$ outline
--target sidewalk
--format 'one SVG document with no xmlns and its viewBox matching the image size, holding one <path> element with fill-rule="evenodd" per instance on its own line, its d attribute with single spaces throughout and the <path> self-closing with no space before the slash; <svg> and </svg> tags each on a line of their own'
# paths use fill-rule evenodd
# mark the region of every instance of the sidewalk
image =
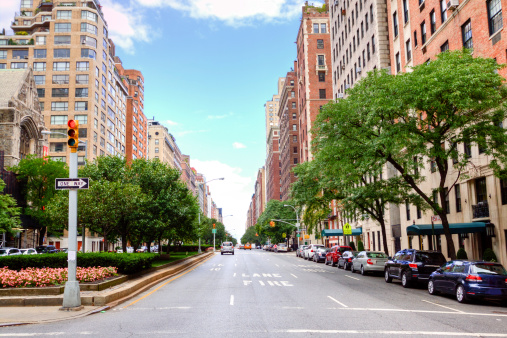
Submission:
<svg viewBox="0 0 507 338">
<path fill-rule="evenodd" d="M 0 297 L 0 327 L 7 326 L 35 323 L 40 323 L 72 319 L 104 311 L 135 296 L 148 289 L 160 282 L 199 265 L 215 255 L 211 252 L 191 257 L 181 262 L 149 273 L 101 291 L 81 291 L 81 302 L 84 308 L 78 311 L 63 311 L 59 310 L 63 301 L 63 295 L 27 296 Z"/>
</svg>

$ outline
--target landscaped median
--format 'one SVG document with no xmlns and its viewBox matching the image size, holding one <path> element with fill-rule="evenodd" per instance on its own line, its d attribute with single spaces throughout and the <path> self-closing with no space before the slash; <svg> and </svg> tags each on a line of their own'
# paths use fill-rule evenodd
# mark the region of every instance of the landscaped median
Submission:
<svg viewBox="0 0 507 338">
<path fill-rule="evenodd" d="M 105 254 L 78 254 L 78 265 L 82 270 L 81 275 L 87 275 L 89 282 L 80 282 L 81 296 L 82 305 L 91 305 L 102 306 L 118 300 L 127 298 L 140 292 L 162 279 L 176 275 L 186 269 L 195 265 L 208 258 L 212 254 L 206 253 L 179 259 L 178 255 L 171 255 L 174 257 L 162 257 L 163 265 L 154 264 L 155 254 Z M 47 285 L 51 285 L 51 278 L 55 277 L 57 281 L 55 286 L 39 287 L 4 287 L 0 287 L 0 306 L 61 306 L 65 280 L 61 275 L 66 275 L 66 268 L 54 267 L 63 257 L 66 264 L 66 255 L 54 254 L 52 255 L 41 255 L 36 259 L 37 263 L 30 264 L 38 267 L 27 267 L 25 261 L 21 258 L 9 261 L 10 266 L 16 266 L 18 271 L 6 271 L 6 268 L 0 269 L 0 283 L 11 283 L 17 277 L 26 280 L 30 278 L 30 274 Z M 110 268 L 100 268 L 98 263 L 93 267 L 82 267 L 97 261 L 100 255 L 102 264 L 108 260 L 116 260 L 118 274 L 110 267 L 114 264 L 108 264 Z M 36 268 L 46 272 L 37 276 Z M 0 265 L 7 265 L 3 258 L 0 261 Z M 128 264 L 123 260 L 121 256 L 126 257 Z M 50 268 L 39 268 L 47 264 Z M 143 269 L 134 268 L 143 266 Z M 138 258 L 144 262 L 139 262 Z M 105 277 L 97 279 L 101 276 Z"/>
</svg>

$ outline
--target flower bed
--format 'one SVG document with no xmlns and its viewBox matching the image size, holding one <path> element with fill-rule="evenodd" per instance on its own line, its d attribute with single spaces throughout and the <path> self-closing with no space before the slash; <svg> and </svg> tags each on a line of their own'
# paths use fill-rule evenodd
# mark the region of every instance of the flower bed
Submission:
<svg viewBox="0 0 507 338">
<path fill-rule="evenodd" d="M 54 286 L 64 284 L 67 280 L 67 268 L 29 268 L 18 271 L 8 269 L 8 267 L 0 268 L 0 287 L 4 288 L 13 287 L 11 288 L 32 287 L 43 287 Z M 91 267 L 87 268 L 77 267 L 76 278 L 78 282 L 92 282 L 117 275 L 117 267 Z"/>
</svg>

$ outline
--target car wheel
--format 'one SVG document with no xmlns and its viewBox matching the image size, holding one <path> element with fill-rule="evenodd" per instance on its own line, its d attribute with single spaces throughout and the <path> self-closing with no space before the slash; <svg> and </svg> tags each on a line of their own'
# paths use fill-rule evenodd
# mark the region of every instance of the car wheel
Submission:
<svg viewBox="0 0 507 338">
<path fill-rule="evenodd" d="M 392 281 L 392 277 L 390 277 L 389 272 L 386 268 L 384 275 L 385 281 L 387 283 L 391 283 Z"/>
<path fill-rule="evenodd" d="M 437 292 L 435 289 L 434 282 L 431 278 L 428 282 L 428 291 L 430 295 L 434 295 L 438 293 Z"/>
<path fill-rule="evenodd" d="M 221 255 L 223 255 L 223 252 L 221 252 Z"/>
<path fill-rule="evenodd" d="M 232 255 L 234 255 L 234 252 L 232 252 Z"/>
<path fill-rule="evenodd" d="M 458 286 L 456 289 L 456 298 L 458 302 L 462 303 L 466 303 L 468 300 L 467 296 L 463 285 L 458 285 Z"/>
<path fill-rule="evenodd" d="M 326 265 L 328 265 L 328 261 L 326 256 L 324 263 Z"/>
<path fill-rule="evenodd" d="M 410 287 L 410 280 L 408 275 L 408 271 L 404 271 L 402 275 L 401 281 L 404 288 L 406 288 Z"/>
<path fill-rule="evenodd" d="M 350 265 L 350 270 L 353 274 L 355 272 L 354 267 L 352 262 Z"/>
<path fill-rule="evenodd" d="M 361 275 L 364 275 L 362 276 L 366 275 L 366 273 L 363 266 L 361 266 L 360 271 Z"/>
</svg>

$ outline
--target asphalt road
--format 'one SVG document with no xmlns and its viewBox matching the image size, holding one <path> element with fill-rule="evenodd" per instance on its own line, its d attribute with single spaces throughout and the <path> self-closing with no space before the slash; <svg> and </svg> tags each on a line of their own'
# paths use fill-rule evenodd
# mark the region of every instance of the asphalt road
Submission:
<svg viewBox="0 0 507 338">
<path fill-rule="evenodd" d="M 0 337 L 47 336 L 73 336 L 120 337 L 141 336 L 168 337 L 295 337 L 340 335 L 346 337 L 396 337 L 400 336 L 433 337 L 459 336 L 464 337 L 507 337 L 507 308 L 493 303 L 481 304 L 460 304 L 451 297 L 429 295 L 425 288 L 404 289 L 396 280 L 391 284 L 385 283 L 382 276 L 366 276 L 296 258 L 294 253 L 272 253 L 259 250 L 245 251 L 236 250 L 236 255 L 216 255 L 193 270 L 163 282 L 141 295 L 108 311 L 70 321 L 26 326 L 0 328 Z"/>
</svg>

